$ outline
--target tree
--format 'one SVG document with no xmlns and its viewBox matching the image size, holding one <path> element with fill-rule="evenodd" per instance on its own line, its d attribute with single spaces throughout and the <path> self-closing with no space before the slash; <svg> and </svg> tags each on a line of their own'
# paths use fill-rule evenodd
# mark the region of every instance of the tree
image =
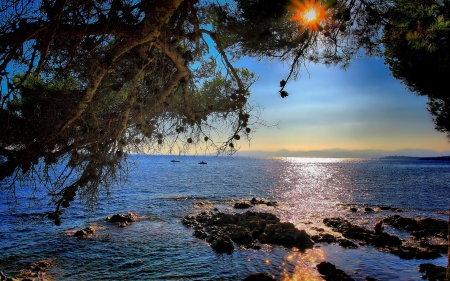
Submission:
<svg viewBox="0 0 450 281">
<path fill-rule="evenodd" d="M 205 8 L 196 1 L 121 1 L 77 1 L 57 0 L 56 1 L 2 1 L 0 36 L 0 71 L 3 83 L 0 116 L 0 145 L 0 180 L 6 183 L 10 190 L 24 181 L 36 182 L 48 189 L 56 208 L 47 216 L 60 225 L 61 207 L 68 207 L 76 195 L 93 205 L 102 187 L 107 192 L 112 181 L 122 178 L 127 152 L 145 150 L 156 151 L 164 145 L 170 150 L 184 151 L 197 144 L 204 149 L 212 148 L 219 151 L 232 153 L 236 148 L 237 135 L 250 137 L 251 128 L 258 120 L 249 116 L 253 106 L 247 101 L 249 94 L 248 88 L 255 80 L 254 74 L 245 69 L 234 68 L 223 50 L 225 44 L 210 31 L 201 29 L 210 22 Z M 208 32 L 217 47 L 220 59 L 207 58 L 208 46 L 202 37 Z M 60 172 L 60 166 L 67 167 Z"/>
<path fill-rule="evenodd" d="M 384 57 L 394 77 L 404 83 L 411 92 L 428 97 L 429 111 L 433 117 L 436 129 L 447 134 L 450 139 L 450 98 L 446 89 L 450 88 L 450 83 L 448 79 L 450 72 L 450 29 L 450 1 L 398 1 L 384 16 L 387 22 L 382 40 L 385 47 Z"/>
<path fill-rule="evenodd" d="M 59 225 L 61 207 L 68 207 L 77 196 L 92 204 L 102 189 L 108 193 L 110 182 L 121 179 L 125 169 L 127 151 L 157 151 L 164 147 L 170 151 L 180 151 L 209 149 L 224 153 L 234 153 L 242 136 L 249 138 L 253 128 L 260 123 L 255 107 L 249 101 L 249 88 L 256 79 L 248 70 L 235 68 L 233 64 L 244 56 L 279 60 L 290 64 L 290 71 L 280 82 L 280 97 L 289 96 L 284 89 L 289 81 L 296 78 L 302 68 L 309 62 L 346 67 L 363 49 L 367 55 L 383 56 L 382 43 L 389 43 L 381 31 L 396 20 L 395 9 L 408 1 L 356 0 L 299 1 L 243 0 L 228 1 L 168 0 L 143 1 L 121 0 L 40 0 L 3 1 L 0 7 L 0 72 L 2 81 L 0 117 L 0 178 L 11 190 L 23 180 L 29 180 L 47 188 L 56 209 L 48 215 Z M 314 11 L 315 18 L 304 17 L 307 11 Z M 436 111 L 445 112 L 445 108 L 437 104 Z M 57 167 L 67 167 L 62 172 Z"/>
</svg>

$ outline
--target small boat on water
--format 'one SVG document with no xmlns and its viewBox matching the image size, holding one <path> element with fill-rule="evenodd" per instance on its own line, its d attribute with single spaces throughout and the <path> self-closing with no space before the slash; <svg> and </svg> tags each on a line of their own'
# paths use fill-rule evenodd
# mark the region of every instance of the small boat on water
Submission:
<svg viewBox="0 0 450 281">
<path fill-rule="evenodd" d="M 207 164 L 207 162 L 202 161 L 197 164 Z"/>
<path fill-rule="evenodd" d="M 180 162 L 180 160 L 171 160 L 171 162 Z"/>
</svg>

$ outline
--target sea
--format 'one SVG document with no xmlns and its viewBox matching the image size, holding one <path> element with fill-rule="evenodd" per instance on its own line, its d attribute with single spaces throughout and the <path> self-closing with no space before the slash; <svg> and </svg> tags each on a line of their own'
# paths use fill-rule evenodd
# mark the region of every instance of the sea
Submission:
<svg viewBox="0 0 450 281">
<path fill-rule="evenodd" d="M 240 213 L 248 211 L 233 209 L 234 203 L 255 198 L 277 201 L 279 206 L 256 205 L 249 210 L 255 212 L 270 212 L 312 235 L 321 229 L 332 231 L 323 224 L 323 218 L 340 217 L 372 230 L 375 222 L 393 214 L 414 218 L 435 218 L 447 220 L 450 201 L 450 161 L 406 159 L 285 158 L 250 158 L 234 156 L 178 156 L 132 155 L 129 164 L 127 181 L 111 188 L 109 196 L 101 193 L 93 210 L 76 200 L 63 214 L 61 226 L 56 226 L 47 220 L 37 221 L 24 219 L 24 214 L 48 210 L 49 206 L 46 201 L 39 205 L 30 205 L 25 199 L 12 209 L 4 185 L 0 187 L 0 269 L 6 276 L 15 276 L 30 264 L 43 259 L 52 260 L 52 265 L 46 272 L 46 279 L 52 280 L 241 280 L 251 273 L 264 271 L 280 280 L 322 280 L 315 266 L 322 261 L 331 262 L 356 280 L 364 280 L 366 276 L 382 280 L 422 280 L 418 265 L 429 262 L 441 266 L 447 266 L 447 256 L 431 260 L 405 260 L 367 245 L 352 249 L 343 248 L 338 245 L 316 243 L 312 249 L 303 250 L 263 244 L 260 250 L 238 247 L 231 253 L 216 253 L 207 242 L 192 236 L 193 230 L 182 224 L 183 216 L 216 210 L 226 213 Z M 105 218 L 114 214 L 134 213 L 138 219 L 125 228 L 105 222 Z M 73 237 L 73 232 L 89 226 L 96 227 L 95 236 L 83 239 Z M 385 231 L 410 241 L 409 233 L 386 226 Z M 378 210 L 379 205 L 397 208 L 402 212 Z M 375 212 L 364 212 L 365 207 L 373 208 Z M 351 207 L 357 208 L 358 212 L 350 212 Z M 21 188 L 15 191 L 20 198 Z M 207 163 L 200 166 L 200 160 Z"/>
</svg>

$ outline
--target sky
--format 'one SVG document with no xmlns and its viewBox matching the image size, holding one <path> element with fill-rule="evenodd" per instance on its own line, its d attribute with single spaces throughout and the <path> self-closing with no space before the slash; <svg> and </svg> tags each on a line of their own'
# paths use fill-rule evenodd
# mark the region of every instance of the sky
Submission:
<svg viewBox="0 0 450 281">
<path fill-rule="evenodd" d="M 290 95 L 284 99 L 278 95 L 279 81 L 285 78 L 289 72 L 288 66 L 275 61 L 271 62 L 246 59 L 239 64 L 240 67 L 245 67 L 259 75 L 259 80 L 250 88 L 252 100 L 260 106 L 260 118 L 271 126 L 258 128 L 253 135 L 250 143 L 241 143 L 240 152 L 257 151 L 275 152 L 281 150 L 294 151 L 309 151 L 337 149 L 355 151 L 369 150 L 384 151 L 393 154 L 397 153 L 410 154 L 409 156 L 427 156 L 431 151 L 420 152 L 415 150 L 433 150 L 439 153 L 428 156 L 450 155 L 450 144 L 444 133 L 436 132 L 431 116 L 426 109 L 427 98 L 418 96 L 408 91 L 404 85 L 392 77 L 388 68 L 381 59 L 362 58 L 354 60 L 351 66 L 345 70 L 338 67 L 328 67 L 312 64 L 306 67 L 297 81 L 291 81 L 286 88 Z"/>
</svg>

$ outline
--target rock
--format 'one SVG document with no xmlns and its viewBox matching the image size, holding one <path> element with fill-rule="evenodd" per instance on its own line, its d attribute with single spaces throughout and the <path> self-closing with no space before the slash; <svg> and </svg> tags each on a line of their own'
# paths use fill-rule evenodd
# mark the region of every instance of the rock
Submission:
<svg viewBox="0 0 450 281">
<path fill-rule="evenodd" d="M 231 238 L 225 235 L 223 236 L 215 237 L 211 245 L 212 248 L 219 253 L 229 253 L 233 251 L 234 249 L 233 240 L 232 242 Z"/>
<path fill-rule="evenodd" d="M 364 211 L 367 212 L 374 212 L 374 209 L 370 208 L 371 207 L 368 207 L 364 208 Z"/>
<path fill-rule="evenodd" d="M 81 230 L 76 231 L 73 235 L 75 237 L 85 237 L 95 233 L 95 228 L 93 227 L 87 227 Z"/>
<path fill-rule="evenodd" d="M 249 203 L 253 205 L 264 204 L 268 206 L 274 206 L 274 207 L 278 206 L 278 203 L 275 201 L 268 201 L 261 199 L 252 198 Z"/>
<path fill-rule="evenodd" d="M 448 245 L 446 244 L 430 244 L 430 243 L 426 241 L 423 241 L 419 243 L 422 248 L 430 249 L 428 250 L 433 250 L 437 252 L 444 253 L 448 253 Z"/>
<path fill-rule="evenodd" d="M 220 217 L 217 222 L 218 225 L 233 224 L 236 222 L 235 217 L 233 215 L 227 214 L 221 214 Z"/>
<path fill-rule="evenodd" d="M 430 280 L 434 280 L 445 281 L 446 279 L 446 268 L 441 266 L 436 266 L 430 263 L 426 263 L 424 264 L 420 264 L 419 267 L 419 272 L 425 272 L 425 275 L 421 277 Z"/>
<path fill-rule="evenodd" d="M 413 219 L 408 218 L 404 218 L 398 215 L 396 215 L 383 219 L 383 222 L 394 227 L 398 228 L 413 231 L 411 230 L 416 230 L 417 225 L 417 221 Z"/>
<path fill-rule="evenodd" d="M 389 234 L 387 233 L 382 233 L 371 239 L 370 244 L 376 247 L 396 246 L 402 245 L 402 241 L 397 237 Z"/>
<path fill-rule="evenodd" d="M 368 276 L 366 277 L 365 277 L 364 281 L 379 281 L 379 280 Z"/>
<path fill-rule="evenodd" d="M 252 273 L 244 278 L 243 281 L 276 281 L 275 277 L 272 276 L 272 275 L 265 273 Z"/>
<path fill-rule="evenodd" d="M 349 276 L 343 271 L 339 269 L 336 268 L 335 265 L 325 261 L 322 262 L 316 265 L 317 269 L 320 274 L 324 276 L 324 280 L 329 281 L 354 281 L 354 279 Z"/>
<path fill-rule="evenodd" d="M 208 236 L 206 232 L 202 230 L 195 230 L 193 234 L 193 236 L 194 236 L 200 239 L 204 239 Z"/>
<path fill-rule="evenodd" d="M 239 209 L 244 209 L 252 207 L 252 205 L 244 202 L 237 202 L 239 203 L 235 203 L 234 208 Z"/>
<path fill-rule="evenodd" d="M 332 243 L 337 242 L 337 238 L 333 235 L 328 233 L 323 233 L 325 234 L 316 235 L 312 236 L 311 239 L 316 242 L 319 243 Z"/>
<path fill-rule="evenodd" d="M 381 250 L 386 251 L 398 256 L 403 259 L 433 259 L 441 256 L 440 253 L 441 249 L 436 247 L 423 248 L 428 244 L 422 244 L 422 248 L 411 246 L 404 246 L 402 240 L 396 236 L 384 232 L 377 234 L 374 232 L 352 224 L 349 222 L 341 218 L 327 218 L 323 220 L 324 224 L 332 228 L 333 231 L 340 232 L 345 238 L 349 239 L 360 240 L 367 244 L 378 248 Z M 318 237 L 314 236 L 314 241 L 318 242 L 320 240 L 320 236 Z M 411 225 L 411 223 L 408 219 L 408 223 L 403 225 Z"/>
<path fill-rule="evenodd" d="M 116 214 L 111 217 L 109 217 L 105 220 L 111 223 L 118 223 L 120 227 L 121 226 L 125 226 L 129 224 L 130 223 L 135 221 L 135 219 L 132 213 L 129 213 L 125 215 L 121 214 Z"/>
<path fill-rule="evenodd" d="M 341 247 L 347 248 L 351 248 L 355 249 L 359 247 L 354 243 L 352 241 L 345 239 L 339 239 L 338 242 Z"/>
<path fill-rule="evenodd" d="M 232 240 L 238 244 L 241 245 L 249 244 L 253 242 L 253 238 L 248 228 L 242 228 L 240 229 L 239 229 L 235 232 L 233 237 Z"/>
<path fill-rule="evenodd" d="M 205 238 L 205 234 L 208 235 L 205 240 L 214 248 L 220 248 L 222 241 L 216 241 L 218 238 L 226 236 L 227 239 L 221 239 L 228 241 L 228 238 L 233 242 L 239 245 L 242 245 L 248 248 L 252 248 L 259 243 L 267 243 L 289 247 L 296 247 L 300 249 L 311 248 L 314 243 L 305 231 L 296 229 L 292 223 L 282 223 L 275 215 L 268 213 L 247 212 L 242 214 L 203 213 L 196 216 L 188 215 L 183 218 L 183 223 L 187 226 L 196 228 L 193 235 L 201 239 Z"/>
<path fill-rule="evenodd" d="M 357 212 L 357 208 L 353 207 L 349 209 L 351 210 L 349 211 L 356 212 Z"/>
<path fill-rule="evenodd" d="M 405 230 L 410 231 L 412 235 L 419 239 L 420 238 L 434 236 L 442 238 L 446 238 L 448 234 L 448 223 L 443 220 L 429 218 L 419 219 L 405 218 L 398 215 L 394 215 L 384 219 L 383 222 L 397 228 Z"/>
</svg>

